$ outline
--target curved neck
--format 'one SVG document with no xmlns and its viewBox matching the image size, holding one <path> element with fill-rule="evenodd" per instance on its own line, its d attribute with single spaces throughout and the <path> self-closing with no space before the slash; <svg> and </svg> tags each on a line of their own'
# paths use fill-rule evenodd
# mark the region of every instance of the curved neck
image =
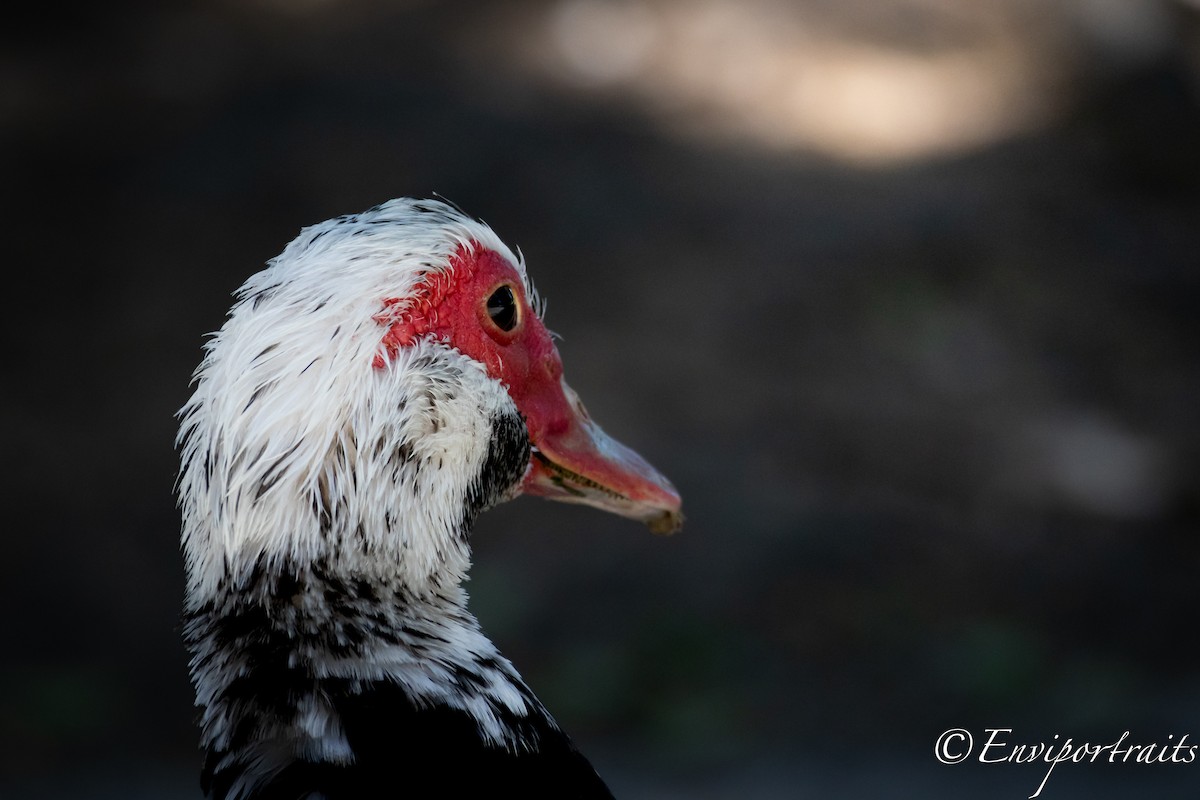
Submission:
<svg viewBox="0 0 1200 800">
<path fill-rule="evenodd" d="M 509 662 L 484 635 L 466 607 L 466 593 L 459 587 L 419 597 L 403 589 L 358 575 L 335 574 L 312 564 L 299 569 L 257 570 L 249 581 L 223 585 L 216 595 L 189 611 L 184 630 L 199 707 L 208 781 L 226 782 L 220 797 L 252 797 L 256 787 L 297 762 L 348 765 L 356 762 L 354 732 L 343 706 L 384 688 L 391 708 L 378 709 L 397 723 L 407 715 L 393 708 L 399 703 L 408 711 L 438 707 L 462 713 L 483 745 L 516 752 L 534 743 L 525 741 L 530 717 L 555 725 Z"/>
</svg>

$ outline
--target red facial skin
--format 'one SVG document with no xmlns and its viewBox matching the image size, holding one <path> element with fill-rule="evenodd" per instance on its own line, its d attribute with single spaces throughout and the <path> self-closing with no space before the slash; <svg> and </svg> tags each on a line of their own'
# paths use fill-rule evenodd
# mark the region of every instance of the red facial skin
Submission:
<svg viewBox="0 0 1200 800">
<path fill-rule="evenodd" d="M 376 320 L 387 328 L 381 340 L 383 351 L 375 358 L 374 367 L 383 369 L 399 349 L 429 335 L 445 342 L 483 365 L 490 376 L 502 383 L 525 419 L 534 453 L 520 490 L 528 494 L 592 505 L 646 522 L 654 532 L 671 533 L 682 525 L 681 499 L 669 481 L 631 450 L 607 436 L 589 417 L 573 391 L 564 383 L 561 359 L 549 333 L 532 309 L 519 272 L 497 252 L 475 245 L 458 249 L 451 259 L 448 270 L 429 273 L 409 298 L 386 298 Z M 503 331 L 490 317 L 486 303 L 497 288 L 508 285 L 517 303 L 517 322 L 510 331 Z"/>
</svg>

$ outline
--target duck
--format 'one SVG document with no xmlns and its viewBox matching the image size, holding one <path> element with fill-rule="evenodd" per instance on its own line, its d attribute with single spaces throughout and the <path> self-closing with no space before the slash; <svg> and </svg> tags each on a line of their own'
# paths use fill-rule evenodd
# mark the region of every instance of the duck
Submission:
<svg viewBox="0 0 1200 800">
<path fill-rule="evenodd" d="M 681 497 L 670 481 L 636 452 L 603 432 L 563 377 L 563 362 L 524 263 L 487 225 L 446 201 L 401 198 L 308 227 L 238 289 L 222 327 L 208 338 L 179 418 L 177 495 L 186 583 L 181 628 L 195 694 L 202 758 L 200 788 L 212 800 L 327 800 L 424 796 L 612 797 L 607 784 L 487 635 L 467 606 L 472 526 L 484 510 L 522 494 L 590 506 L 641 522 L 657 533 L 672 533 L 682 526 Z"/>
</svg>

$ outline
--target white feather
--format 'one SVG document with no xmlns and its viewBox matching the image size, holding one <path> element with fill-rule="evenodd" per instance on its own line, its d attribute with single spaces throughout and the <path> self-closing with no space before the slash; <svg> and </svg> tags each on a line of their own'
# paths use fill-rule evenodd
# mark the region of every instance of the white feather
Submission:
<svg viewBox="0 0 1200 800">
<path fill-rule="evenodd" d="M 444 269 L 458 247 L 484 246 L 506 257 L 524 277 L 524 265 L 490 229 L 439 202 L 404 199 L 307 228 L 276 258 L 242 286 L 226 323 L 206 344 L 206 356 L 195 373 L 195 393 L 181 411 L 182 466 L 179 481 L 190 609 L 213 597 L 222 578 L 246 576 L 258 561 L 308 563 L 319 558 L 358 561 L 348 567 L 397 575 L 408 588 L 419 592 L 461 580 L 469 564 L 463 547 L 445 539 L 467 483 L 484 458 L 482 428 L 488 414 L 512 400 L 481 366 L 438 343 L 426 341 L 400 351 L 384 370 L 372 366 L 386 329 L 375 319 L 385 298 L 406 297 L 426 273 Z M 440 459 L 443 467 L 434 478 L 420 478 L 420 498 L 396 483 L 386 461 L 406 442 L 416 459 Z M 449 372 L 471 384 L 471 397 L 438 395 Z M 321 512 L 337 504 L 333 535 L 321 534 Z M 369 539 L 364 547 L 337 546 L 360 531 Z"/>
</svg>

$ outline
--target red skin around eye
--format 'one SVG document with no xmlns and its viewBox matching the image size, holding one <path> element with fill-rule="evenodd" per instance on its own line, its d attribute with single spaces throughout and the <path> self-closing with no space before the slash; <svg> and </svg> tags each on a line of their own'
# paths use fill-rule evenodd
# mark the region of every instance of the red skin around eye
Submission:
<svg viewBox="0 0 1200 800">
<path fill-rule="evenodd" d="M 514 266 L 499 253 L 474 244 L 457 249 L 446 270 L 429 272 L 407 298 L 385 298 L 375 320 L 386 327 L 373 367 L 384 370 L 400 349 L 428 335 L 441 340 L 483 365 L 489 375 L 503 384 L 526 422 L 530 440 L 542 458 L 533 459 L 522 485 L 525 492 L 573 502 L 583 502 L 648 522 L 654 530 L 669 532 L 681 524 L 680 498 L 670 482 L 634 452 L 612 439 L 590 420 L 576 396 L 562 380 L 562 361 L 547 329 L 531 309 L 522 278 Z M 517 324 L 509 331 L 500 330 L 487 312 L 487 299 L 503 284 L 510 287 L 518 307 Z"/>
<path fill-rule="evenodd" d="M 458 248 L 449 261 L 449 270 L 430 272 L 408 298 L 384 298 L 384 310 L 374 318 L 388 328 L 382 339 L 383 351 L 375 357 L 374 366 L 383 369 L 398 350 L 429 334 L 447 343 L 483 365 L 490 376 L 503 383 L 532 430 L 535 424 L 542 432 L 557 433 L 569 425 L 570 415 L 562 402 L 555 402 L 549 397 L 560 384 L 563 371 L 561 359 L 547 329 L 532 311 L 521 275 L 504 257 L 492 250 L 476 245 Z M 509 285 L 518 306 L 518 324 L 510 331 L 503 331 L 493 323 L 487 311 L 487 300 L 500 285 Z"/>
</svg>

